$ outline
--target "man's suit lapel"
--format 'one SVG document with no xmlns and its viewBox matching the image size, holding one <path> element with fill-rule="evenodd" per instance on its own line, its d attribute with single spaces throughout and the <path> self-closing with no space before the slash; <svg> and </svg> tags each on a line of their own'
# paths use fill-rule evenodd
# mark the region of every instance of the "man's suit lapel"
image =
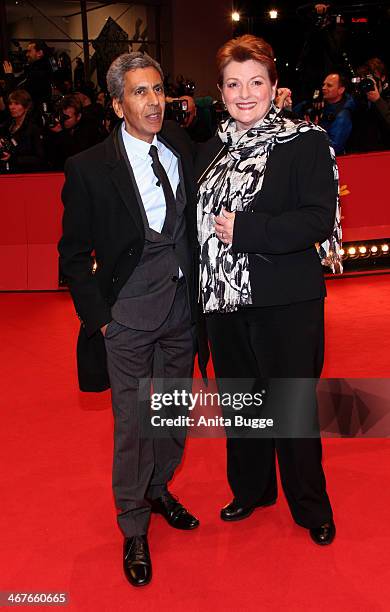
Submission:
<svg viewBox="0 0 390 612">
<path fill-rule="evenodd" d="M 141 211 L 143 207 L 139 192 L 131 166 L 126 161 L 121 153 L 119 140 L 121 125 L 120 123 L 113 131 L 111 135 L 106 141 L 106 162 L 110 169 L 110 177 L 118 192 L 129 211 L 134 221 L 138 227 L 141 233 L 144 233 L 144 224 L 142 218 Z"/>
</svg>

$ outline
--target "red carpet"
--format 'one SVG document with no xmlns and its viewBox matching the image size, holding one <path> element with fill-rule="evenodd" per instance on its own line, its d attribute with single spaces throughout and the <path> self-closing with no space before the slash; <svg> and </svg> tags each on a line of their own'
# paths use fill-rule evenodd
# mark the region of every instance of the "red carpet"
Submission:
<svg viewBox="0 0 390 612">
<path fill-rule="evenodd" d="M 256 512 L 249 520 L 231 525 L 220 522 L 217 511 L 230 497 L 225 478 L 224 440 L 189 440 L 184 463 L 171 488 L 201 518 L 201 527 L 194 532 L 182 533 L 169 528 L 160 517 L 153 517 L 149 536 L 155 576 L 151 585 L 139 590 L 129 587 L 121 572 L 121 537 L 116 525 L 110 486 L 112 439 L 112 419 L 108 394 L 88 395 L 77 392 L 75 373 L 74 346 L 78 324 L 68 294 L 51 294 L 0 294 L 0 311 L 2 323 L 2 418 L 0 454 L 2 468 L 0 524 L 1 528 L 0 591 L 69 592 L 70 604 L 65 609 L 106 611 L 129 610 L 217 610 L 376 611 L 387 610 L 390 593 L 390 445 L 388 440 L 325 440 L 325 465 L 338 528 L 337 540 L 326 550 L 313 545 L 306 531 L 293 524 L 282 493 L 276 506 Z M 383 276 L 328 281 L 326 376 L 360 377 L 388 377 L 390 348 L 390 276 Z"/>
</svg>

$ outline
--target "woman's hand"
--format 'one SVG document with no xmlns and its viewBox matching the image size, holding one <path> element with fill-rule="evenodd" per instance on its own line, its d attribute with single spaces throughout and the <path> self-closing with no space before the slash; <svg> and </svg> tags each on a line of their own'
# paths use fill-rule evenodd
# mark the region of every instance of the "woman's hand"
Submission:
<svg viewBox="0 0 390 612">
<path fill-rule="evenodd" d="M 235 213 L 229 212 L 224 208 L 222 208 L 221 215 L 216 217 L 215 218 L 215 230 L 216 234 L 220 241 L 226 244 L 232 244 L 233 240 L 234 223 L 235 219 Z"/>
</svg>

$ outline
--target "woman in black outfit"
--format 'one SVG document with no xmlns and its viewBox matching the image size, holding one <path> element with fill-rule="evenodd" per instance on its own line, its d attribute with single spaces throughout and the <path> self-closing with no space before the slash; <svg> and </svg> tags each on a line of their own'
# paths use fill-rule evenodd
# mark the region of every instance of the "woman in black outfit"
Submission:
<svg viewBox="0 0 390 612">
<path fill-rule="evenodd" d="M 199 192 L 198 227 L 201 250 L 201 295 L 215 372 L 217 379 L 256 379 L 270 388 L 269 402 L 279 383 L 272 387 L 272 379 L 318 378 L 321 373 L 324 355 L 324 298 L 326 293 L 321 263 L 330 265 L 335 272 L 339 265 L 340 232 L 338 207 L 337 168 L 325 132 L 316 126 L 284 118 L 273 103 L 277 79 L 273 51 L 266 42 L 253 36 L 247 35 L 227 42 L 218 52 L 219 87 L 230 117 L 222 123 L 216 136 L 200 147 L 198 160 Z M 275 452 L 278 456 L 282 485 L 294 520 L 309 531 L 316 544 L 330 544 L 336 534 L 321 462 L 321 441 L 319 437 L 291 437 L 281 438 L 227 437 L 227 460 L 228 480 L 235 498 L 221 512 L 221 518 L 227 522 L 246 518 L 258 507 L 274 504 L 277 496 Z M 307 405 L 316 406 L 314 384 Z M 299 380 L 293 389 L 299 394 Z"/>
<path fill-rule="evenodd" d="M 32 100 L 30 94 L 26 91 L 22 89 L 17 89 L 9 94 L 8 99 L 8 106 L 10 119 L 0 127 L 0 148 L 3 152 L 0 158 L 2 169 L 12 173 L 33 172 L 44 169 L 45 165 L 45 154 L 42 131 L 32 120 L 30 112 L 32 108 Z"/>
</svg>

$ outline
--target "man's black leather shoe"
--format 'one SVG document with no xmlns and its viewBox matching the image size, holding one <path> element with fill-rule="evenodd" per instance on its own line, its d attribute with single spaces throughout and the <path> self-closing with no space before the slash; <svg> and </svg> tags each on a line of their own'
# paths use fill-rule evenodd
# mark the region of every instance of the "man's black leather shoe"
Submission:
<svg viewBox="0 0 390 612">
<path fill-rule="evenodd" d="M 199 526 L 199 520 L 189 513 L 177 499 L 168 490 L 160 497 L 151 501 L 152 512 L 160 514 L 166 519 L 169 525 L 177 529 L 184 530 L 192 530 Z"/>
<path fill-rule="evenodd" d="M 332 543 L 335 537 L 336 533 L 336 528 L 334 523 L 332 519 L 332 521 L 328 522 L 317 528 L 310 528 L 310 535 L 314 542 L 319 545 L 328 545 Z"/>
<path fill-rule="evenodd" d="M 125 538 L 123 552 L 123 564 L 124 572 L 128 581 L 134 586 L 143 586 L 148 584 L 152 577 L 152 568 L 148 544 L 146 535 L 141 535 L 128 538 Z"/>
<path fill-rule="evenodd" d="M 272 500 L 268 502 L 259 503 L 252 506 L 244 506 L 238 502 L 238 500 L 234 498 L 230 503 L 221 510 L 220 516 L 222 520 L 230 522 L 242 520 L 250 516 L 254 512 L 256 508 L 270 506 L 276 504 L 276 499 Z"/>
</svg>

